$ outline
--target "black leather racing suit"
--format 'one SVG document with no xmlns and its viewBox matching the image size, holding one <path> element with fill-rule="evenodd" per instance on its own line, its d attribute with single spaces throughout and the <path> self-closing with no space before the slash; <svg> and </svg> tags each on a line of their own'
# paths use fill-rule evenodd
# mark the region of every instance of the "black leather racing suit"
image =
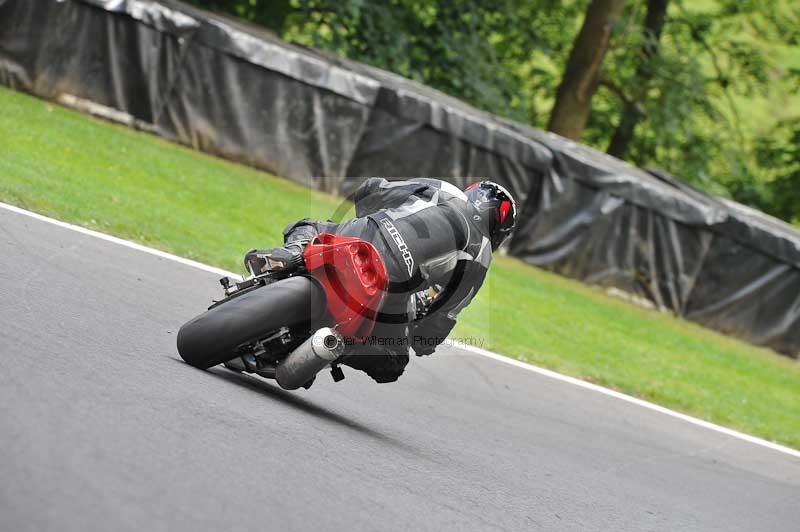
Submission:
<svg viewBox="0 0 800 532">
<path fill-rule="evenodd" d="M 372 340 L 364 345 L 350 346 L 344 364 L 363 370 L 380 383 L 397 380 L 408 361 L 409 346 L 418 356 L 431 354 L 445 339 L 455 325 L 457 315 L 472 299 L 482 284 L 492 257 L 492 250 L 488 234 L 489 220 L 482 219 L 461 190 L 446 182 L 423 178 L 400 181 L 388 181 L 382 178 L 369 178 L 353 194 L 357 218 L 340 224 L 302 220 L 284 229 L 285 243 L 308 241 L 321 231 L 358 237 L 373 243 L 384 260 L 389 278 L 389 292 L 378 316 Z M 437 293 L 422 317 L 417 314 L 417 294 L 432 287 Z"/>
</svg>

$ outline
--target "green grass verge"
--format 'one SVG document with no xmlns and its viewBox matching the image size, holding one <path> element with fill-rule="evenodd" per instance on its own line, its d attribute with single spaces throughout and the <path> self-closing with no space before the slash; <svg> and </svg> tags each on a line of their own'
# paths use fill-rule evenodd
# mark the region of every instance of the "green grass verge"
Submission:
<svg viewBox="0 0 800 532">
<path fill-rule="evenodd" d="M 0 199 L 41 213 L 147 244 L 173 253 L 238 271 L 242 253 L 251 247 L 278 245 L 283 225 L 304 216 L 328 218 L 341 206 L 340 200 L 267 174 L 198 153 L 151 136 L 110 124 L 4 89 L 0 89 Z M 641 309 L 606 295 L 601 291 L 503 257 L 493 263 L 487 283 L 472 306 L 464 311 L 455 336 L 480 339 L 484 347 L 629 393 L 727 426 L 800 448 L 800 364 L 766 350 L 754 347 L 662 313 Z"/>
</svg>

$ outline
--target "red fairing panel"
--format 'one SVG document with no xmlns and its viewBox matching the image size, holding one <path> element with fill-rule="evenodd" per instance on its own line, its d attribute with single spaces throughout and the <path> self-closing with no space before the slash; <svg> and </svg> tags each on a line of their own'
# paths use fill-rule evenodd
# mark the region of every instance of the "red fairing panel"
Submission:
<svg viewBox="0 0 800 532">
<path fill-rule="evenodd" d="M 304 255 L 306 267 L 310 274 L 318 280 L 326 293 L 328 310 L 335 323 L 335 327 L 343 336 L 362 341 L 371 333 L 375 323 L 375 318 L 382 305 L 388 280 L 385 264 L 375 248 L 371 243 L 357 238 L 340 236 L 328 233 L 321 233 L 305 248 Z"/>
</svg>

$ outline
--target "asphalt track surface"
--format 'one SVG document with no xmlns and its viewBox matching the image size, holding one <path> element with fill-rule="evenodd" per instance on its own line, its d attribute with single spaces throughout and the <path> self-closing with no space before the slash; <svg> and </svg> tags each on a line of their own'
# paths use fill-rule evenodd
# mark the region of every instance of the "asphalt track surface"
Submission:
<svg viewBox="0 0 800 532">
<path fill-rule="evenodd" d="M 454 348 L 414 361 L 396 384 L 378 385 L 353 370 L 337 385 L 323 374 L 310 391 L 287 392 L 268 382 L 218 369 L 203 372 L 183 364 L 175 351 L 176 330 L 218 295 L 216 275 L 0 209 L 0 531 L 51 530 L 409 530 L 800 531 L 800 459 L 597 393 Z"/>
</svg>

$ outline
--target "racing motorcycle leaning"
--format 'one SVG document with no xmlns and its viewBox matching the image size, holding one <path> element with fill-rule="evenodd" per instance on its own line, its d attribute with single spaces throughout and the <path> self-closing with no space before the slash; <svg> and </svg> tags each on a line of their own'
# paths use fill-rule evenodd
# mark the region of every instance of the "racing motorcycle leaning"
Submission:
<svg viewBox="0 0 800 532">
<path fill-rule="evenodd" d="M 483 180 L 461 190 L 441 180 L 422 178 L 390 181 L 381 177 L 366 179 L 353 194 L 357 217 L 340 223 L 304 219 L 285 227 L 283 247 L 247 253 L 245 263 L 250 274 L 242 282 L 222 278 L 226 296 L 180 329 L 177 340 L 179 353 L 187 363 L 205 369 L 223 362 L 228 368 L 273 378 L 285 389 L 309 387 L 320 370 L 330 365 L 335 381 L 343 378 L 340 363 L 364 372 L 377 382 L 393 382 L 403 373 L 411 350 L 418 356 L 431 355 L 453 330 L 459 312 L 471 302 L 484 280 L 494 253 L 513 231 L 516 208 L 508 191 L 492 181 Z"/>
</svg>

